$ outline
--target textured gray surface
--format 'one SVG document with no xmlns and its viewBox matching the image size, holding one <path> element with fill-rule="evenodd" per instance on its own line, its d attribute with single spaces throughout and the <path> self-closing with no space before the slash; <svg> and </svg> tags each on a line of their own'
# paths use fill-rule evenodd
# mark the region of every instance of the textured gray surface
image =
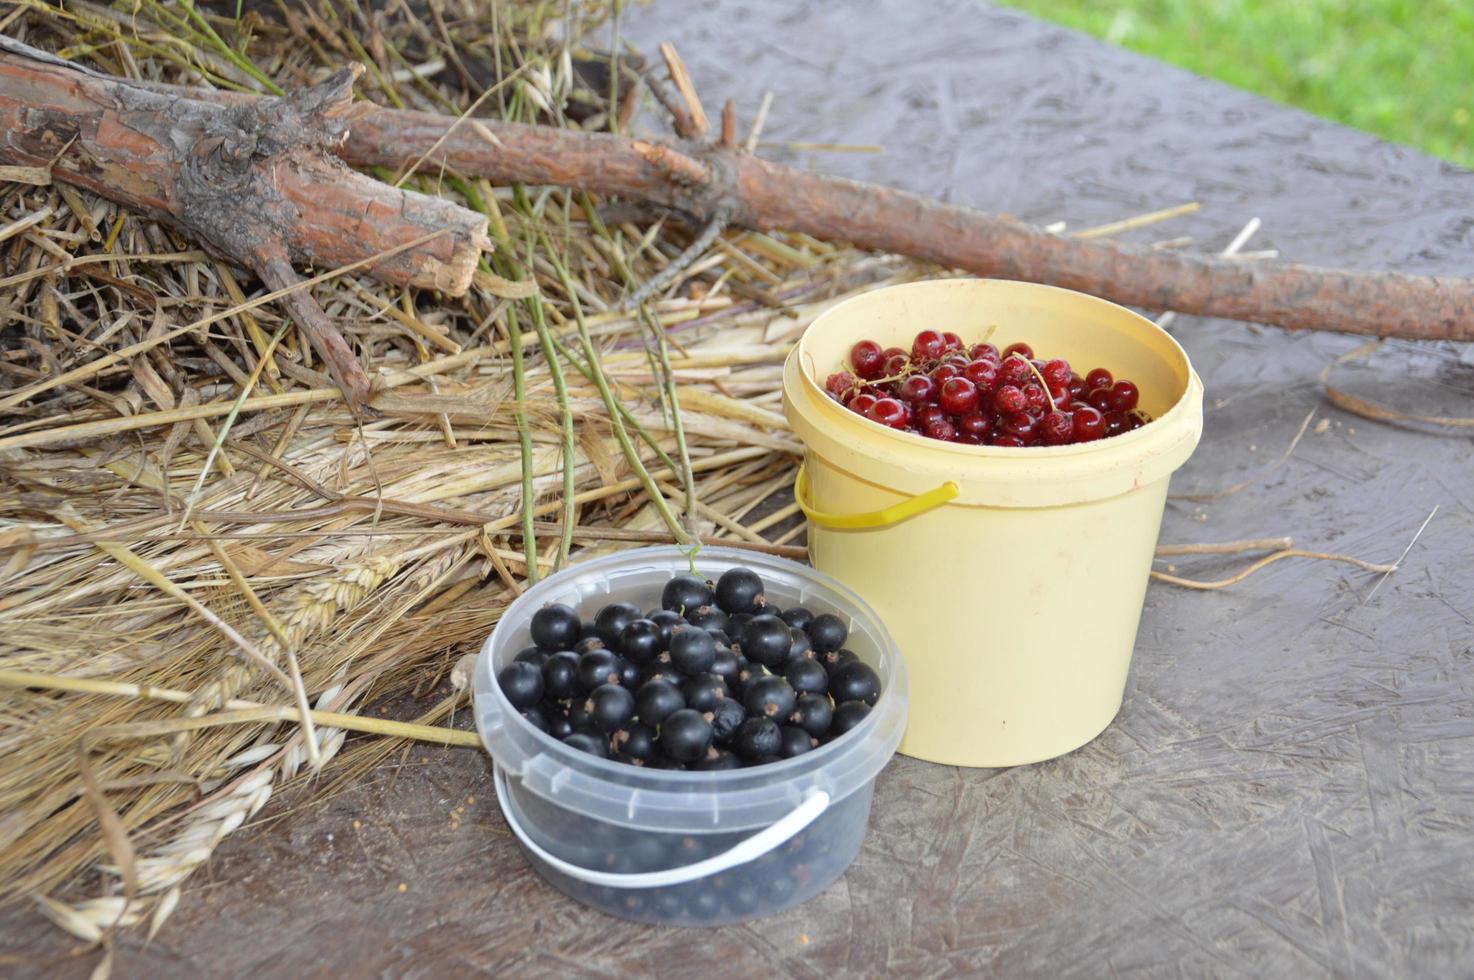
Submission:
<svg viewBox="0 0 1474 980">
<path fill-rule="evenodd" d="M 1174 483 L 1176 492 L 1217 490 L 1263 473 L 1312 409 L 1332 426 L 1306 435 L 1289 462 L 1232 497 L 1168 506 L 1164 543 L 1293 534 L 1299 544 L 1393 561 L 1436 504 L 1440 509 L 1403 566 L 1368 599 L 1377 577 L 1332 564 L 1280 563 L 1224 593 L 1151 588 L 1125 708 L 1102 738 L 1060 761 L 1005 771 L 967 771 L 898 759 L 880 776 L 868 842 L 845 880 L 794 914 L 745 926 L 700 933 L 626 925 L 583 910 L 543 885 L 524 862 L 495 809 L 484 761 L 472 752 L 418 748 L 360 788 L 313 810 L 270 809 L 271 821 L 232 837 L 158 939 L 118 950 L 119 974 L 440 975 L 477 971 L 522 975 L 903 975 L 1469 976 L 1474 969 L 1474 444 L 1469 439 L 1365 422 L 1326 406 L 1315 378 L 1354 341 L 1180 318 L 1176 330 L 1209 387 L 1204 445 Z M 814 156 L 816 166 L 1076 228 L 1194 199 L 1201 213 L 1136 234 L 1141 241 L 1187 233 L 1219 248 L 1254 214 L 1266 221 L 1252 247 L 1277 247 L 1293 260 L 1467 275 L 1474 230 L 1474 175 L 1042 24 L 968 2 L 665 2 L 632 11 L 625 28 L 648 50 L 665 38 L 677 42 L 712 113 L 732 93 L 748 119 L 765 87 L 777 92 L 767 138 L 884 143 L 884 156 Z M 1451 350 L 1393 345 L 1369 365 L 1338 369 L 1346 387 L 1418 410 L 1467 415 L 1474 377 Z M 1181 562 L 1183 573 L 1215 578 L 1235 562 Z M 448 811 L 465 805 L 458 830 Z"/>
</svg>

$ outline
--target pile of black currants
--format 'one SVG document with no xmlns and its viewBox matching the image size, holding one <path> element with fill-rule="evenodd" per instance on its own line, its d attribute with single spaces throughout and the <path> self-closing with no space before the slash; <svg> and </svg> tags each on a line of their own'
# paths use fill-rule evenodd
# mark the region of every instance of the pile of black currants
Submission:
<svg viewBox="0 0 1474 980">
<path fill-rule="evenodd" d="M 768 602 L 760 576 L 747 567 L 728 568 L 714 583 L 695 575 L 678 575 L 665 583 L 658 608 L 645 612 L 629 601 L 606 604 L 587 623 L 568 605 L 549 603 L 532 615 L 532 643 L 497 675 L 502 692 L 530 723 L 566 744 L 599 757 L 650 768 L 714 771 L 766 764 L 803 754 L 854 729 L 866 716 L 882 692 L 878 674 L 844 646 L 849 630 L 840 617 L 795 606 L 781 610 Z"/>
</svg>

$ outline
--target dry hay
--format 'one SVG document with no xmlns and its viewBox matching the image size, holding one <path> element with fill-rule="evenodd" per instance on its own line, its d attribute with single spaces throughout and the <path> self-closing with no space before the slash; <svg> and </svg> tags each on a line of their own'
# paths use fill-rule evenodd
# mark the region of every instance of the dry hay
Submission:
<svg viewBox="0 0 1474 980">
<path fill-rule="evenodd" d="M 385 391 L 361 425 L 348 412 L 306 343 L 257 283 L 162 228 L 40 173 L 0 173 L 0 250 L 0 670 L 170 691 L 187 701 L 7 688 L 0 744 L 0 866 L 8 901 L 37 900 L 56 922 L 83 939 L 169 914 L 187 877 L 288 778 L 319 766 L 368 765 L 388 739 L 342 755 L 345 730 L 274 722 L 245 703 L 346 712 L 435 687 L 528 580 L 587 550 L 691 537 L 786 551 L 801 529 L 786 493 L 798 447 L 780 415 L 779 371 L 788 344 L 826 301 L 864 286 L 919 275 L 919 268 L 793 236 L 728 233 L 639 310 L 625 310 L 629 294 L 669 265 L 695 234 L 655 215 L 599 214 L 600 203 L 564 189 L 498 188 L 440 173 L 409 176 L 407 184 L 485 211 L 498 247 L 465 300 L 388 287 L 351 274 L 325 277 L 313 290 Z M 369 63 L 361 97 L 458 115 L 481 97 L 478 112 L 510 119 L 592 128 L 609 125 L 608 55 L 589 54 L 579 38 L 607 25 L 604 9 L 584 2 L 576 23 L 560 5 L 462 0 L 427 10 L 328 3 L 212 13 L 148 1 L 140 5 L 19 6 L 3 17 L 4 33 L 125 77 L 262 91 L 306 85 L 349 59 Z M 419 720 L 440 723 L 464 694 L 458 690 Z M 646 98 L 625 66 L 622 96 Z"/>
</svg>

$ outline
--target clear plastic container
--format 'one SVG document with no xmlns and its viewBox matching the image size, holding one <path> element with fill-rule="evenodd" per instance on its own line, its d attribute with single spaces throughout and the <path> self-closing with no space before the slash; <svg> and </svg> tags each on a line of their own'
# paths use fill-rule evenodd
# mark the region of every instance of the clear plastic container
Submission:
<svg viewBox="0 0 1474 980">
<path fill-rule="evenodd" d="M 686 557 L 672 547 L 628 550 L 575 565 L 531 588 L 510 606 L 480 651 L 473 680 L 477 729 L 496 766 L 497 791 L 507 820 L 536 868 L 560 891 L 613 916 L 666 925 L 719 925 L 777 913 L 809 899 L 840 877 L 859 851 L 867 825 L 875 776 L 892 756 L 905 728 L 908 682 L 898 651 L 875 613 L 847 587 L 805 565 L 749 551 L 707 547 L 697 556 L 696 571 L 714 579 L 734 564 L 751 568 L 763 578 L 769 600 L 784 608 L 797 604 L 837 615 L 849 625 L 848 647 L 879 673 L 883 693 L 861 725 L 830 743 L 784 762 L 725 772 L 660 771 L 604 760 L 571 748 L 530 725 L 506 700 L 495 681 L 496 673 L 530 643 L 530 615 L 546 603 L 565 602 L 587 618 L 602 604 L 627 599 L 646 609 L 657 606 L 661 588 L 670 577 L 690 570 Z"/>
</svg>

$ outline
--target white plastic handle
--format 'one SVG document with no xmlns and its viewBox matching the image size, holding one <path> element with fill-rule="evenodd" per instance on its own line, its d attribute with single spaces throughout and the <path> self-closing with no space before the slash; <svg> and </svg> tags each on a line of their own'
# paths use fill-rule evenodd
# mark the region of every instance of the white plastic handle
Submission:
<svg viewBox="0 0 1474 980">
<path fill-rule="evenodd" d="M 530 839 L 509 805 L 504 771 L 498 764 L 494 769 L 494 788 L 506 822 L 525 848 L 542 861 L 568 876 L 588 883 L 618 888 L 637 889 L 678 885 L 719 873 L 758 858 L 781 845 L 804 829 L 826 810 L 830 802 L 829 793 L 812 788 L 801 803 L 778 821 L 722 853 L 690 865 L 659 871 L 639 873 L 618 873 L 593 870 L 569 863 L 551 854 Z"/>
</svg>

